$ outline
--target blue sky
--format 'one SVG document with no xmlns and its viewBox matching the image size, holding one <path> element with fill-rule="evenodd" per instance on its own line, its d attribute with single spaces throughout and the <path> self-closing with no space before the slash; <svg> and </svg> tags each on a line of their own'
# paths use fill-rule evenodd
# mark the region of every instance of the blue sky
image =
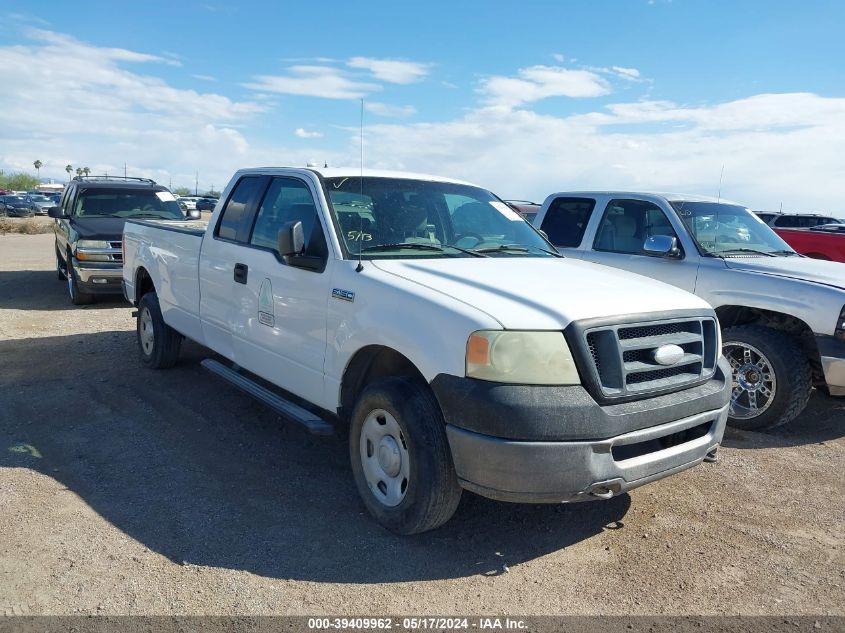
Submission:
<svg viewBox="0 0 845 633">
<path fill-rule="evenodd" d="M 27 169 L 36 157 L 45 162 L 42 174 L 60 178 L 66 163 L 113 171 L 123 168 L 175 185 L 192 185 L 194 171 L 200 171 L 200 188 L 223 185 L 235 168 L 261 164 L 357 164 L 360 97 L 365 98 L 365 163 L 372 166 L 441 173 L 478 182 L 507 197 L 540 199 L 555 190 L 582 188 L 668 189 L 714 194 L 724 164 L 723 195 L 756 207 L 845 212 L 845 40 L 838 32 L 845 21 L 845 2 L 726 2 L 679 0 L 598 0 L 590 2 L 385 2 L 255 3 L 217 2 L 75 3 L 6 1 L 0 13 L 0 169 Z"/>
</svg>

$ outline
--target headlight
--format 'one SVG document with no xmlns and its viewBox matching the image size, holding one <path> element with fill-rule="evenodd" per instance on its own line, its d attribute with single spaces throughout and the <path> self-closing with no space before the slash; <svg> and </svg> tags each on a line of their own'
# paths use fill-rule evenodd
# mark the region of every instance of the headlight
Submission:
<svg viewBox="0 0 845 633">
<path fill-rule="evenodd" d="M 580 379 L 570 351 L 562 333 L 558 331 L 478 331 L 471 334 L 467 342 L 466 359 L 466 376 L 489 381 L 519 384 L 552 385 L 565 385 L 580 384 Z"/>
<path fill-rule="evenodd" d="M 111 246 L 107 241 L 93 240 L 79 240 L 76 244 L 76 258 L 83 261 L 104 262 L 112 261 L 108 252 L 99 252 L 103 250 L 111 251 Z"/>
</svg>

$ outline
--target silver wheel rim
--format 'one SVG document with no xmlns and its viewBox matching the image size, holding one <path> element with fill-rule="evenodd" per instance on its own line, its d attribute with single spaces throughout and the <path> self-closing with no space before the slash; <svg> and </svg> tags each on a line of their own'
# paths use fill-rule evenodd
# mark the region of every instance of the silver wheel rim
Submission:
<svg viewBox="0 0 845 633">
<path fill-rule="evenodd" d="M 149 356 L 152 355 L 155 339 L 154 335 L 152 318 L 148 308 L 144 308 L 141 312 L 140 316 L 139 331 L 140 344 L 145 355 Z"/>
<path fill-rule="evenodd" d="M 747 343 L 736 341 L 723 343 L 723 353 L 732 367 L 732 391 L 729 415 L 737 419 L 750 419 L 762 414 L 771 406 L 777 391 L 777 380 L 770 361 L 759 349 Z"/>
<path fill-rule="evenodd" d="M 359 444 L 360 458 L 365 479 L 372 494 L 383 506 L 394 507 L 400 504 L 406 495 L 409 483 L 410 465 L 410 457 L 405 438 L 397 421 L 390 413 L 382 409 L 376 409 L 369 413 L 362 426 Z"/>
</svg>

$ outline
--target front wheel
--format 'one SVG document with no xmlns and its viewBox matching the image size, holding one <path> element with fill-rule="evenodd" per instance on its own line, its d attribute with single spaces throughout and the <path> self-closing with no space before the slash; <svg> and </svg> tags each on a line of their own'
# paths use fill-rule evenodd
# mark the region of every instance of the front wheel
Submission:
<svg viewBox="0 0 845 633">
<path fill-rule="evenodd" d="M 148 292 L 139 300 L 136 328 L 137 339 L 142 363 L 146 366 L 155 369 L 162 369 L 172 367 L 177 362 L 183 336 L 164 322 L 157 297 L 156 292 Z"/>
<path fill-rule="evenodd" d="M 445 424 L 437 401 L 425 385 L 405 377 L 391 377 L 376 382 L 366 387 L 358 400 L 352 415 L 349 443 L 352 470 L 358 490 L 370 514 L 381 524 L 394 533 L 406 535 L 428 531 L 440 526 L 450 519 L 458 507 L 462 491 L 457 479 L 445 431 Z"/>
<path fill-rule="evenodd" d="M 732 388 L 728 424 L 734 427 L 746 430 L 758 430 L 776 427 L 788 423 L 800 414 L 806 406 L 812 386 L 812 375 L 807 357 L 794 338 L 780 331 L 758 325 L 745 325 L 727 328 L 723 332 L 723 353 L 732 368 Z"/>
<path fill-rule="evenodd" d="M 69 295 L 72 305 L 86 305 L 94 302 L 94 295 L 80 290 L 70 255 L 69 254 L 66 264 L 66 276 Z"/>
</svg>

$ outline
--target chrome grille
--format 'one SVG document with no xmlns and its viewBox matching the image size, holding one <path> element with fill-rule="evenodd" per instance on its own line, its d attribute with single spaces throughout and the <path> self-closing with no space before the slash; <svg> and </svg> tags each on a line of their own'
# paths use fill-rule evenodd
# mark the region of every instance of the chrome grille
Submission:
<svg viewBox="0 0 845 633">
<path fill-rule="evenodd" d="M 671 319 L 663 321 L 619 324 L 590 328 L 585 331 L 585 340 L 602 395 L 609 398 L 631 396 L 680 388 L 710 377 L 714 372 L 718 355 L 716 321 L 709 317 Z M 684 353 L 678 361 L 670 365 L 661 364 L 655 360 L 655 351 L 663 345 L 679 346 Z"/>
<path fill-rule="evenodd" d="M 109 242 L 111 249 L 115 250 L 116 252 L 111 253 L 111 257 L 112 261 L 118 262 L 122 262 L 122 241 L 111 241 Z"/>
</svg>

